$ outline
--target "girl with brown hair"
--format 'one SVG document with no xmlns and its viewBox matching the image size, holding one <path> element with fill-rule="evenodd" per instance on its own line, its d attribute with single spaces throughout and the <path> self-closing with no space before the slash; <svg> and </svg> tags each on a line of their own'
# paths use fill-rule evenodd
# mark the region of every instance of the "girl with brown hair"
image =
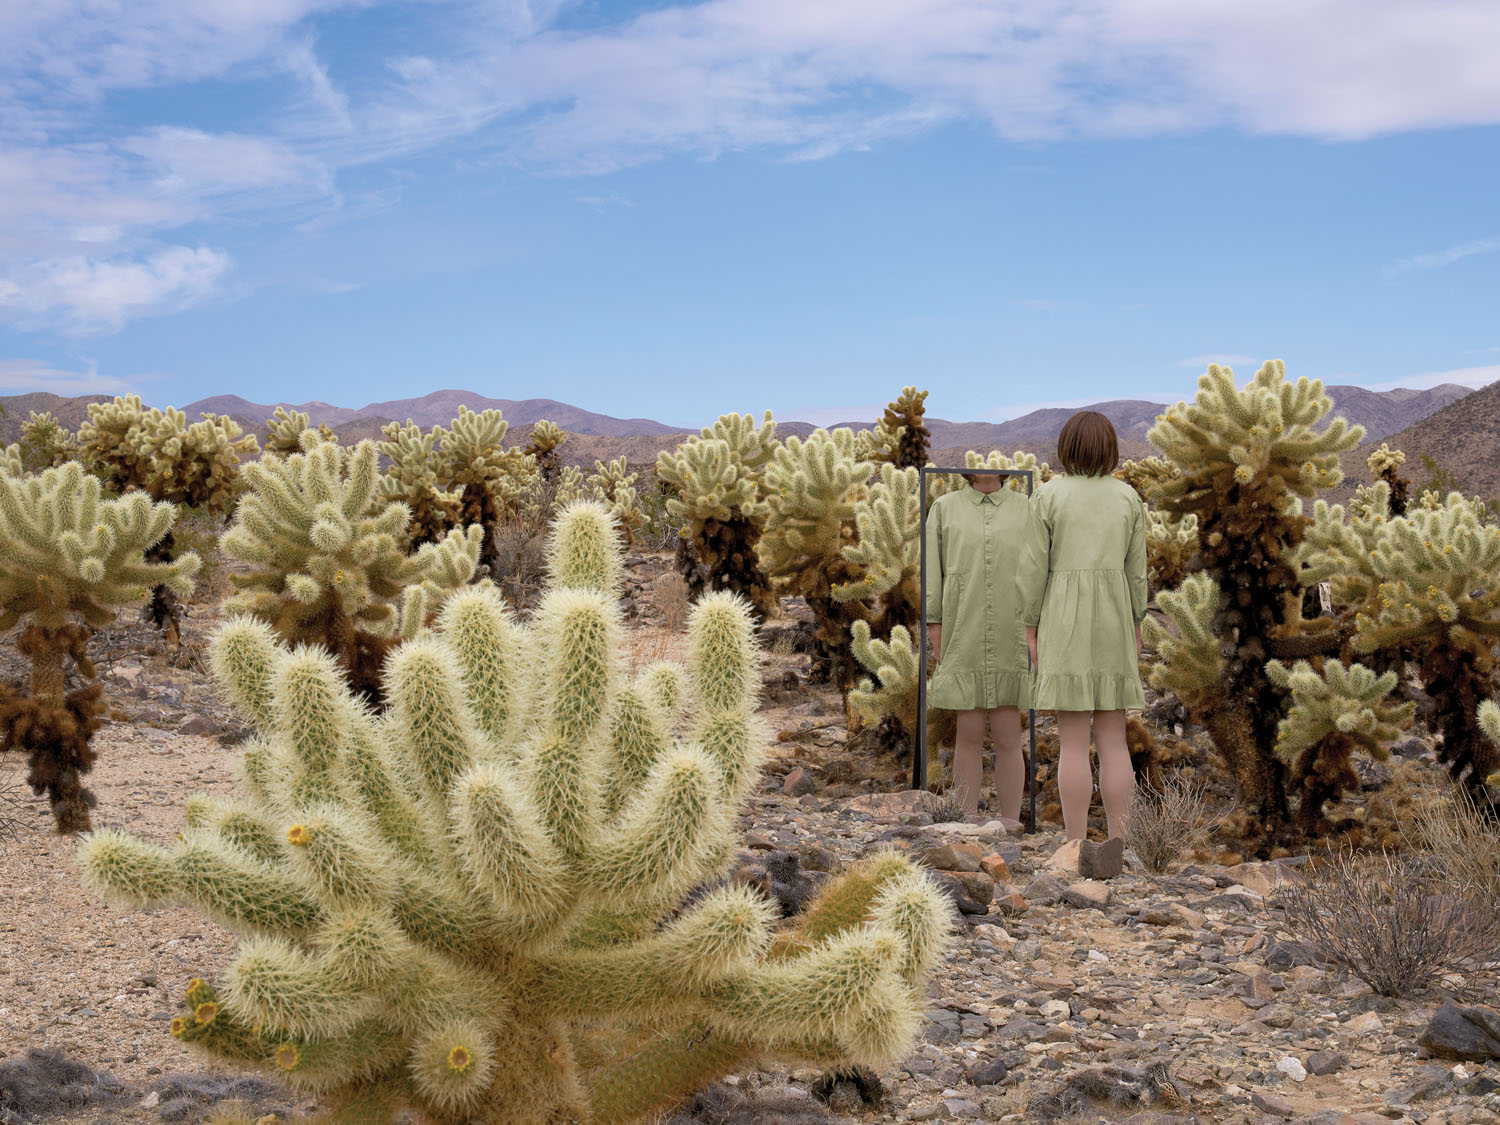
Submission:
<svg viewBox="0 0 1500 1125">
<path fill-rule="evenodd" d="M 1144 505 L 1131 487 L 1111 475 L 1118 463 L 1118 439 L 1107 417 L 1086 410 L 1068 419 L 1058 440 L 1058 456 L 1066 473 L 1042 485 L 1034 495 L 1016 583 L 1033 667 L 1032 706 L 1056 711 L 1060 748 L 1058 782 L 1067 840 L 1085 839 L 1093 787 L 1089 749 L 1091 728 L 1099 759 L 1099 784 L 1111 840 L 1122 837 L 1135 784 L 1126 739 L 1126 709 L 1145 706 L 1139 673 L 1140 627 L 1148 602 Z"/>
</svg>

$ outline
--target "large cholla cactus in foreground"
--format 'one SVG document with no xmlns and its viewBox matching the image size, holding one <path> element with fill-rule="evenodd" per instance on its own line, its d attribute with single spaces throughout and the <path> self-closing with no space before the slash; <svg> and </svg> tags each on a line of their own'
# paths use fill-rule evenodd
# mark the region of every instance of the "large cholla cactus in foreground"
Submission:
<svg viewBox="0 0 1500 1125">
<path fill-rule="evenodd" d="M 12 472 L 19 467 L 8 456 L 5 470 L 0 472 L 0 580 L 0 631 L 24 625 L 15 643 L 31 664 L 30 695 L 20 696 L 0 688 L 0 724 L 4 731 L 2 748 L 28 754 L 29 782 L 36 793 L 47 792 L 60 833 L 88 829 L 91 797 L 80 781 L 95 759 L 89 743 L 103 709 L 97 680 L 68 694 L 65 689 L 66 661 L 71 660 L 91 680 L 94 674 L 84 647 L 90 633 L 112 621 L 121 607 L 144 600 L 150 588 L 163 583 L 186 597 L 200 561 L 191 551 L 172 563 L 150 563 L 145 553 L 169 531 L 176 516 L 172 504 L 154 503 L 141 491 L 113 500 L 102 499 L 102 483 L 74 461 L 31 478 Z"/>
<path fill-rule="evenodd" d="M 519 625 L 490 586 L 471 587 L 446 603 L 436 631 L 403 646 L 386 668 L 391 710 L 377 719 L 350 697 L 326 656 L 311 650 L 284 651 L 261 625 L 228 623 L 212 646 L 216 675 L 258 729 L 235 798 L 193 798 L 179 843 L 165 850 L 116 831 L 96 832 L 79 851 L 86 882 L 130 906 L 187 901 L 241 934 L 241 946 L 220 982 L 190 984 L 174 1034 L 224 1059 L 278 1068 L 290 1084 L 317 1091 L 331 1121 L 380 1125 L 415 1106 L 433 1123 L 621 1124 L 648 1118 L 706 1080 L 771 1057 L 823 1065 L 883 1065 L 903 1055 L 920 1021 L 922 981 L 945 946 L 950 906 L 905 858 L 880 854 L 836 878 L 793 926 L 777 931 L 774 907 L 750 886 L 703 887 L 731 861 L 735 806 L 758 775 L 761 736 L 753 717 L 759 670 L 748 607 L 725 593 L 702 598 L 691 616 L 686 676 L 663 664 L 633 681 L 624 673 L 613 584 L 619 569 L 617 533 L 600 507 L 580 504 L 558 520 L 552 584 L 530 626 Z"/>
<path fill-rule="evenodd" d="M 1291 557 L 1308 523 L 1297 503 L 1340 481 L 1339 454 L 1359 443 L 1363 430 L 1335 417 L 1320 431 L 1316 427 L 1333 407 L 1320 382 L 1303 379 L 1288 384 L 1281 361 L 1267 362 L 1243 389 L 1236 387 L 1232 370 L 1212 364 L 1199 380 L 1196 401 L 1177 404 L 1160 417 L 1147 437 L 1177 471 L 1148 485 L 1151 502 L 1166 514 L 1198 518 L 1200 548 L 1196 562 L 1221 591 L 1212 625 L 1214 635 L 1225 640 L 1224 680 L 1208 690 L 1195 716 L 1207 726 L 1235 775 L 1241 792 L 1264 829 L 1273 830 L 1288 820 L 1284 764 L 1273 753 L 1285 695 L 1264 672 L 1267 659 L 1300 654 L 1280 645 L 1301 618 L 1302 585 Z"/>
<path fill-rule="evenodd" d="M 757 548 L 765 524 L 760 502 L 764 494 L 764 469 L 779 445 L 771 412 L 767 411 L 758 427 L 751 415 L 727 414 L 673 450 L 659 453 L 656 476 L 677 492 L 667 500 L 668 511 L 681 526 L 676 551 L 677 566 L 693 599 L 709 591 L 727 590 L 746 598 L 759 615 L 768 616 L 777 610 L 777 601 L 759 561 Z"/>
<path fill-rule="evenodd" d="M 252 614 L 269 623 L 286 642 L 316 642 L 334 656 L 354 687 L 372 699 L 379 699 L 379 666 L 393 640 L 415 636 L 446 595 L 471 580 L 477 564 L 480 528 L 453 529 L 441 541 L 408 551 L 409 508 L 378 496 L 375 444 L 365 441 L 352 448 L 317 440 L 314 431 L 304 431 L 306 451 L 283 458 L 270 453 L 245 469 L 249 487 L 221 544 L 226 555 L 250 565 L 247 572 L 230 575 L 239 592 L 225 601 L 227 611 Z"/>
</svg>

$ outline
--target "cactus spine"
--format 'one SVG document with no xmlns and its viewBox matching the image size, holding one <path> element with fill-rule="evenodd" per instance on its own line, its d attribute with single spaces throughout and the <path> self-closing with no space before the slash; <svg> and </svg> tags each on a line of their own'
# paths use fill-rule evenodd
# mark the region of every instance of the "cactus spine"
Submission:
<svg viewBox="0 0 1500 1125">
<path fill-rule="evenodd" d="M 216 672 L 256 726 L 273 769 L 249 770 L 235 802 L 199 802 L 176 847 L 162 850 L 117 831 L 96 832 L 79 851 L 86 882 L 128 905 L 187 901 L 240 933 L 240 949 L 220 982 L 190 984 L 174 1034 L 220 1057 L 279 1069 L 289 1083 L 316 1091 L 337 1119 L 381 1125 L 414 1108 L 434 1123 L 623 1123 L 645 1119 L 706 1080 L 767 1056 L 824 1064 L 882 1064 L 902 1054 L 919 1023 L 922 982 L 946 944 L 949 906 L 904 858 L 881 854 L 834 881 L 796 926 L 777 932 L 773 906 L 748 887 L 719 887 L 684 904 L 688 890 L 725 869 L 732 852 L 733 811 L 756 775 L 762 737 L 753 719 L 759 667 L 748 606 L 726 593 L 704 597 L 691 613 L 683 739 L 672 738 L 658 701 L 672 676 L 632 682 L 622 667 L 618 610 L 608 590 L 620 562 L 613 534 L 604 537 L 613 561 L 596 554 L 609 513 L 585 503 L 563 513 L 556 527 L 554 579 L 532 624 L 518 624 L 490 585 L 472 586 L 446 602 L 434 631 L 402 647 L 387 667 L 390 710 L 376 718 L 350 695 L 331 659 L 315 650 L 285 650 L 262 623 L 229 621 L 213 643 Z"/>
<path fill-rule="evenodd" d="M 0 631 L 24 624 L 16 645 L 31 662 L 30 695 L 21 697 L 6 690 L 0 703 L 5 748 L 29 754 L 29 782 L 36 793 L 47 791 L 59 832 L 87 830 L 92 796 L 82 785 L 81 774 L 90 770 L 95 755 L 89 743 L 103 709 L 97 680 L 71 693 L 65 693 L 65 664 L 70 659 L 91 680 L 95 674 L 84 647 L 91 632 L 113 620 L 120 607 L 143 600 L 150 588 L 163 583 L 184 596 L 191 591 L 199 560 L 191 551 L 172 563 L 150 562 L 145 553 L 169 531 L 176 509 L 137 491 L 115 500 L 102 499 L 102 483 L 75 461 L 32 477 L 0 472 L 0 535 L 8 546 L 0 555 Z"/>
</svg>

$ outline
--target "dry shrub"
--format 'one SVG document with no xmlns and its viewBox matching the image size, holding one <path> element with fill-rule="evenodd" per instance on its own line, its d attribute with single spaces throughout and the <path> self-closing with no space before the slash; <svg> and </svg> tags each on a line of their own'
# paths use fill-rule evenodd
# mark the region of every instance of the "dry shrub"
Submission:
<svg viewBox="0 0 1500 1125">
<path fill-rule="evenodd" d="M 1176 862 L 1184 849 L 1194 850 L 1205 845 L 1210 837 L 1205 823 L 1207 808 L 1201 783 L 1173 776 L 1163 781 L 1158 790 L 1141 784 L 1137 786 L 1126 825 L 1125 841 L 1148 871 L 1161 874 Z"/>
<path fill-rule="evenodd" d="M 1500 912 L 1449 882 L 1441 864 L 1429 853 L 1379 853 L 1364 857 L 1345 851 L 1317 865 L 1304 884 L 1284 887 L 1273 899 L 1284 913 L 1286 925 L 1330 962 L 1348 970 L 1382 995 L 1400 997 L 1428 987 L 1447 974 L 1480 970 L 1500 953 Z"/>
<path fill-rule="evenodd" d="M 23 816 L 28 807 L 16 773 L 9 766 L 0 769 L 0 840 L 18 841 L 25 822 Z"/>
<path fill-rule="evenodd" d="M 652 583 L 653 599 L 662 616 L 663 626 L 671 632 L 678 632 L 684 628 L 690 607 L 686 582 L 679 573 L 672 571 L 659 575 Z"/>
</svg>

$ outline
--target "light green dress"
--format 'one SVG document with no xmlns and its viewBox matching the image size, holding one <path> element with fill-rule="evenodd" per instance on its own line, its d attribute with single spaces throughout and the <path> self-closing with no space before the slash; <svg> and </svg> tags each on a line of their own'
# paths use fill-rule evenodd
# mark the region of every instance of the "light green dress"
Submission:
<svg viewBox="0 0 1500 1125">
<path fill-rule="evenodd" d="M 1146 518 L 1143 502 L 1129 485 L 1113 477 L 1067 476 L 1057 476 L 1037 489 L 1030 503 L 1030 520 L 1016 581 L 1023 622 L 1038 629 L 1038 654 L 1032 699 L 1035 708 L 1076 711 L 1110 710 L 1144 707 L 1133 632 L 1147 611 Z"/>
<path fill-rule="evenodd" d="M 966 485 L 962 490 L 941 495 L 929 509 L 926 526 L 927 550 L 926 622 L 942 624 L 940 658 L 929 686 L 928 701 L 932 707 L 956 710 L 1030 705 L 1030 672 L 1024 630 L 1020 618 L 1014 578 L 1015 565 L 1027 524 L 1027 497 L 1007 487 L 988 495 Z"/>
</svg>

